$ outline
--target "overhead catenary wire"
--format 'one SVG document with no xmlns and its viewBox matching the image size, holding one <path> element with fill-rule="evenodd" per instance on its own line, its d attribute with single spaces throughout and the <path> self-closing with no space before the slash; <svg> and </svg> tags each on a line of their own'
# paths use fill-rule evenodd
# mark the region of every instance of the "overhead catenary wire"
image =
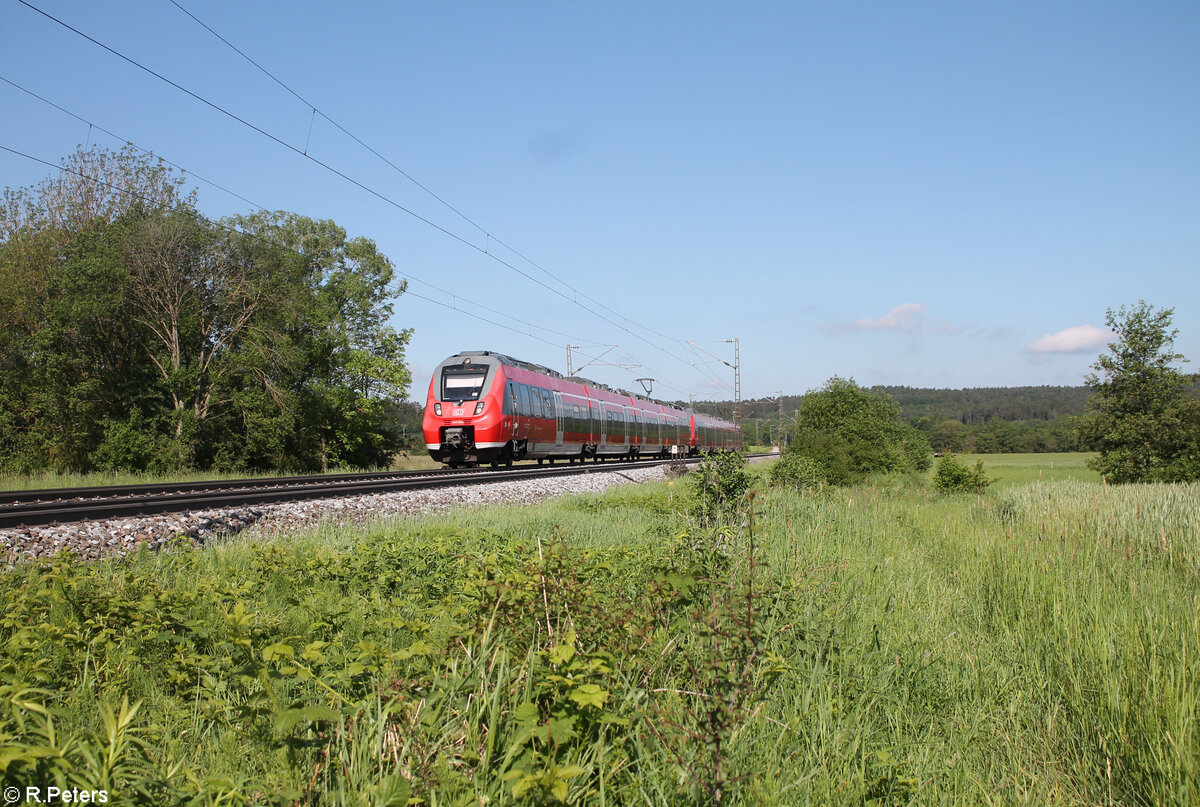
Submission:
<svg viewBox="0 0 1200 807">
<path fill-rule="evenodd" d="M 91 142 L 91 130 L 96 129 L 121 142 L 127 143 L 136 149 L 161 161 L 166 164 L 183 172 L 257 209 L 266 210 L 263 206 L 216 182 L 202 176 L 149 150 L 145 149 L 107 129 L 71 111 L 35 92 L 1 75 L 0 81 L 46 104 L 68 116 L 89 126 L 88 146 Z M 60 170 L 62 166 L 52 166 Z"/>
<path fill-rule="evenodd" d="M 88 175 L 7 146 L 0 144 L 0 149 L 7 152 L 57 170 L 71 173 L 81 178 L 104 186 L 119 193 L 129 195 L 147 202 L 153 202 L 151 198 Z M 229 232 L 252 238 L 268 245 L 284 249 L 300 257 L 305 257 L 303 254 L 285 245 L 262 236 L 256 233 L 247 232 L 207 218 L 188 206 L 167 207 L 174 212 L 182 213 L 193 216 Z M 449 304 L 406 289 L 404 293 L 414 297 L 458 312 L 480 320 L 488 324 L 508 330 L 526 337 L 534 339 L 554 347 L 559 347 L 558 343 L 517 329 L 504 324 L 456 307 Z M 425 282 L 411 276 L 399 273 L 407 279 L 415 279 L 419 282 Z M 459 298 L 472 305 L 476 304 L 464 298 Z M 528 323 L 522 323 L 534 327 L 541 327 Z M 262 212 L 269 212 L 262 208 L 258 208 Z M 153 152 L 144 152 L 149 154 Z"/>
<path fill-rule="evenodd" d="M 629 323 L 671 341 L 682 341 L 637 324 L 563 281 L 485 230 L 334 121 L 323 114 L 316 107 L 251 59 L 206 25 L 200 24 L 294 95 L 299 100 L 345 133 L 486 235 L 488 242 L 494 241 L 570 290 L 572 294 L 568 295 L 538 279 L 497 255 L 486 246 L 482 247 L 365 184 L 290 143 L 161 74 L 149 67 L 105 44 L 25 0 L 16 0 L 21 4 L 115 56 L 209 107 L 355 186 L 437 231 L 488 257 L 546 290 L 579 307 L 611 325 L 674 359 L 694 368 L 711 381 L 721 384 L 721 379 L 682 357 L 579 301 L 580 296 Z M 189 13 L 188 17 L 201 22 Z"/>
<path fill-rule="evenodd" d="M 95 129 L 148 155 L 184 173 L 241 201 L 262 212 L 269 212 L 267 208 L 230 189 L 156 153 L 140 146 L 105 127 L 73 112 L 24 86 L 0 75 L 0 81 L 89 126 L 89 145 L 91 131 Z M 408 272 L 399 272 L 403 278 L 425 285 L 454 298 L 462 300 L 468 304 L 513 320 L 529 327 L 556 334 L 567 339 L 580 338 L 529 322 L 465 298 Z M 558 344 L 481 317 L 476 317 L 480 320 L 538 340 L 557 348 Z M 435 303 L 471 316 L 477 316 L 469 312 L 408 290 L 412 296 Z M 63 166 L 57 166 L 29 155 L 19 155 L 64 171 Z M 86 178 L 92 181 L 99 181 L 94 178 Z M 122 189 L 113 188 L 124 193 Z"/>
<path fill-rule="evenodd" d="M 557 348 L 558 343 L 424 295 L 407 288 L 404 293 L 421 300 L 458 312 L 486 323 Z M 154 201 L 132 191 L 4 145 L 0 144 L 0 149 L 15 155 L 59 171 L 66 171 L 88 181 L 102 185 L 119 193 L 139 198 L 143 201 Z M 282 248 L 300 257 L 304 257 L 302 253 L 258 234 L 244 231 L 207 218 L 188 206 L 176 206 L 168 209 L 196 217 L 230 232 L 246 236 L 278 248 Z M 571 340 L 578 340 L 578 337 L 548 329 L 487 307 L 452 293 L 408 273 L 400 272 L 400 276 L 427 285 L 466 303 L 513 320 L 527 326 L 557 334 Z M 0 80 L 28 94 L 89 126 L 118 140 L 123 140 L 120 136 L 101 126 L 92 122 L 1 76 Z M 187 174 L 195 176 L 191 171 L 129 141 L 123 141 L 140 151 L 178 169 Z M 271 212 L 232 191 L 208 180 L 203 181 L 247 203 L 264 213 Z M 683 392 L 680 387 L 664 379 L 664 385 Z"/>
<path fill-rule="evenodd" d="M 307 154 L 303 150 L 168 78 L 150 68 L 110 47 L 52 15 L 24 0 L 16 0 L 21 4 L 152 76 L 227 117 L 306 159 L 434 229 L 468 247 L 476 250 L 569 301 L 571 298 L 545 284 L 468 240 L 348 175 L 325 162 Z"/>
<path fill-rule="evenodd" d="M 485 235 L 489 235 L 486 230 L 421 182 L 388 159 L 318 108 L 315 104 L 300 94 L 231 42 L 175 0 L 169 0 L 175 7 L 251 64 L 307 107 L 313 109 L 314 117 L 318 115 L 342 132 L 426 193 Z"/>
<path fill-rule="evenodd" d="M 169 0 L 174 6 L 294 97 L 341 132 L 463 220 L 480 231 L 489 242 L 494 241 L 516 256 L 573 292 L 616 316 L 621 317 L 623 321 L 664 339 L 684 344 L 685 340 L 663 334 L 655 329 L 632 320 L 567 282 L 492 233 L 434 191 L 320 109 L 312 102 L 214 29 L 196 16 L 176 0 Z"/>
</svg>

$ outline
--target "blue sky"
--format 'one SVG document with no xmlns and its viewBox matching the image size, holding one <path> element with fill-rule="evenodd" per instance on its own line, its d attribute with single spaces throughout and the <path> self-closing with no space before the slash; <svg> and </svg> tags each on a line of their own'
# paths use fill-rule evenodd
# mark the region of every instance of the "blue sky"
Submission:
<svg viewBox="0 0 1200 807">
<path fill-rule="evenodd" d="M 626 389 L 649 376 L 663 398 L 731 399 L 732 382 L 730 337 L 740 339 L 743 398 L 802 392 L 837 374 L 863 383 L 942 387 L 1079 384 L 1105 343 L 1104 311 L 1141 300 L 1174 308 L 1178 351 L 1200 362 L 1200 4 L 1193 2 L 519 3 L 177 2 L 293 89 L 303 101 L 262 73 L 167 0 L 91 3 L 39 0 L 28 2 L 314 158 L 287 149 L 13 0 L 0 7 L 0 76 L 263 207 L 329 219 L 380 244 L 414 292 L 396 300 L 395 326 L 415 328 L 409 351 L 419 397 L 436 362 L 462 349 L 493 349 L 564 371 L 567 343 L 578 344 L 576 367 L 617 344 L 583 374 Z M 55 163 L 81 143 L 122 144 L 0 81 L 0 145 Z M 33 185 L 51 169 L 0 150 L 0 185 Z M 247 203 L 197 180 L 202 212 L 214 217 L 248 211 Z M 420 184 L 379 160 L 329 122 L 350 132 Z M 316 159 L 354 178 L 379 197 L 331 174 Z"/>
</svg>

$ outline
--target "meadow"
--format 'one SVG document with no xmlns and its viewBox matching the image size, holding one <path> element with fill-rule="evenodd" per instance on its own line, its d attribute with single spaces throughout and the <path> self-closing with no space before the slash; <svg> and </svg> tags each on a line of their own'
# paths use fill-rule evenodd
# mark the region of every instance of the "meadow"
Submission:
<svg viewBox="0 0 1200 807">
<path fill-rule="evenodd" d="M 1071 480 L 1101 482 L 1100 474 L 1086 466 L 1086 461 L 1095 455 L 1089 452 L 1070 452 L 1066 453 L 990 454 L 967 454 L 957 455 L 960 461 L 972 468 L 977 461 L 983 462 L 989 477 L 994 478 L 998 486 L 1024 485 L 1033 482 Z"/>
<path fill-rule="evenodd" d="M 106 789 L 119 802 L 175 804 L 748 804 L 1147 805 L 1200 803 L 1200 486 L 1110 486 L 1080 478 L 1004 481 L 981 495 L 938 495 L 919 477 L 852 488 L 797 491 L 768 488 L 757 465 L 755 494 L 737 510 L 701 515 L 689 479 L 566 498 L 529 508 L 491 508 L 350 529 L 330 525 L 286 539 L 258 540 L 252 533 L 206 549 L 180 547 L 119 562 L 84 565 L 68 559 L 7 571 L 0 582 L 0 767 L 4 786 L 54 783 Z M 1031 473 L 1028 467 L 995 468 L 983 457 L 991 475 Z"/>
</svg>

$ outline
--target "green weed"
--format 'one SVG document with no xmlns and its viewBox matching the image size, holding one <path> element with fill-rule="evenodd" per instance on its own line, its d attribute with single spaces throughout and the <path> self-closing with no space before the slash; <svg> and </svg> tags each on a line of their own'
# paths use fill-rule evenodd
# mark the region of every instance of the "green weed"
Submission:
<svg viewBox="0 0 1200 807">
<path fill-rule="evenodd" d="M 1183 804 L 1200 802 L 1200 536 L 1200 486 L 1108 486 L 1083 480 L 1002 485 L 978 497 L 940 497 L 926 484 L 876 484 L 811 492 L 763 485 L 763 469 L 747 469 L 760 492 L 716 518 L 696 518 L 697 496 L 688 484 L 660 484 L 520 508 L 470 510 L 361 528 L 322 527 L 284 540 L 246 535 L 202 550 L 182 547 L 88 566 L 66 556 L 0 574 L 0 779 L 5 786 L 106 787 L 115 801 L 148 804 L 872 804 Z"/>
</svg>

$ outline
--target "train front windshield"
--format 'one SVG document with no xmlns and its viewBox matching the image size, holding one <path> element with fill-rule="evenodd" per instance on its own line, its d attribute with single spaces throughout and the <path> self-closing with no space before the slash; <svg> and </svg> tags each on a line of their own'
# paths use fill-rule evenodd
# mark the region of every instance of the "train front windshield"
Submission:
<svg viewBox="0 0 1200 807">
<path fill-rule="evenodd" d="M 451 401 L 478 400 L 482 394 L 487 373 L 487 367 L 453 368 L 448 367 L 443 370 L 441 399 Z"/>
</svg>

